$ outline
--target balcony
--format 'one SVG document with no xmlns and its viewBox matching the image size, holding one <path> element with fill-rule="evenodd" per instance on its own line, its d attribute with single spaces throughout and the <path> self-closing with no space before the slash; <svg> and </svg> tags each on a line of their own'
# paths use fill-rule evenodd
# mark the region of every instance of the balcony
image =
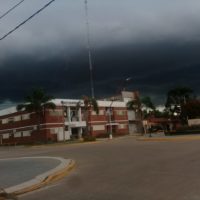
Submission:
<svg viewBox="0 0 200 200">
<path fill-rule="evenodd" d="M 68 122 L 70 121 L 65 121 L 65 125 L 72 127 L 86 127 L 86 121 L 72 121 Z"/>
</svg>

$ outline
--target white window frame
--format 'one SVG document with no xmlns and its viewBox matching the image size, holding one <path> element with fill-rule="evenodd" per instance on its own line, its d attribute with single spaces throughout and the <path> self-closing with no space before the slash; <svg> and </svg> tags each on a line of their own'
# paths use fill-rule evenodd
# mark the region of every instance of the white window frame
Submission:
<svg viewBox="0 0 200 200">
<path fill-rule="evenodd" d="M 28 131 L 23 131 L 22 134 L 23 137 L 30 137 L 31 135 L 31 130 L 26 130 Z"/>
<path fill-rule="evenodd" d="M 24 114 L 21 116 L 22 120 L 26 120 L 30 119 L 30 113 L 26 114 Z"/>
<path fill-rule="evenodd" d="M 120 129 L 126 129 L 127 128 L 127 124 L 119 124 L 118 127 Z"/>
<path fill-rule="evenodd" d="M 6 119 L 2 119 L 2 124 L 7 124 L 8 122 L 8 118 L 4 118 Z"/>
<path fill-rule="evenodd" d="M 105 130 L 105 125 L 93 125 L 93 131 L 101 131 Z"/>
<path fill-rule="evenodd" d="M 49 110 L 49 115 L 52 116 L 63 116 L 64 115 L 63 110 L 55 109 L 57 110 Z"/>
<path fill-rule="evenodd" d="M 15 116 L 14 119 L 15 122 L 20 121 L 21 121 L 22 117 L 21 119 L 21 115 L 17 115 L 19 116 Z"/>
<path fill-rule="evenodd" d="M 21 132 L 17 132 L 15 133 L 14 134 L 14 138 L 18 138 L 22 137 L 22 133 Z"/>
<path fill-rule="evenodd" d="M 8 133 L 4 133 L 3 135 L 2 133 L 2 138 L 5 139 L 9 139 L 10 138 L 10 134 Z"/>
</svg>

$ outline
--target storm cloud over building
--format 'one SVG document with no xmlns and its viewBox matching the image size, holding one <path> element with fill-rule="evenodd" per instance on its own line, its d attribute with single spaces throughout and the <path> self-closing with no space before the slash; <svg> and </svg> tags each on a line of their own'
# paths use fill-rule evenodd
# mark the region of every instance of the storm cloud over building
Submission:
<svg viewBox="0 0 200 200">
<path fill-rule="evenodd" d="M 151 95 L 158 104 L 163 103 L 166 93 L 169 89 L 179 85 L 189 86 L 194 89 L 198 95 L 200 92 L 199 86 L 200 58 L 199 54 L 200 50 L 200 2 L 195 0 L 171 0 L 167 1 L 161 0 L 142 0 L 138 1 L 134 0 L 88 0 L 89 11 L 90 31 L 92 55 L 94 66 L 95 92 L 98 97 L 115 94 L 123 85 L 123 80 L 128 77 L 133 77 L 132 81 L 125 86 L 129 89 L 138 90 L 144 95 Z M 84 5 L 84 0 L 57 0 L 46 9 L 30 21 L 8 37 L 0 42 L 0 90 L 1 94 L 0 101 L 4 106 L 8 102 L 18 102 L 22 100 L 24 96 L 32 87 L 42 87 L 47 91 L 57 97 L 80 97 L 81 95 L 90 93 L 89 84 L 89 73 L 88 60 L 86 46 L 86 35 Z M 0 36 L 2 36 L 49 1 L 47 0 L 25 0 L 20 6 L 4 18 L 0 20 Z M 0 13 L 2 14 L 17 2 L 14 0 L 2 0 L 0 3 Z"/>
</svg>

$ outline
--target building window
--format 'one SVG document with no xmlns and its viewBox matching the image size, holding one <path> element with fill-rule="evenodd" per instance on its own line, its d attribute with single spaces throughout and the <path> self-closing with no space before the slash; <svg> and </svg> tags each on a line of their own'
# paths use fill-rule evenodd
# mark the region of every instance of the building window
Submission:
<svg viewBox="0 0 200 200">
<path fill-rule="evenodd" d="M 93 130 L 96 131 L 105 130 L 105 126 L 103 125 L 93 125 Z"/>
<path fill-rule="evenodd" d="M 21 132 L 16 132 L 15 134 L 14 132 L 14 137 L 17 138 L 21 137 L 22 136 Z"/>
<path fill-rule="evenodd" d="M 51 128 L 50 131 L 51 134 L 55 134 L 59 132 L 60 128 Z"/>
<path fill-rule="evenodd" d="M 70 113 L 71 122 L 72 121 L 79 121 L 79 119 L 78 112 L 76 108 L 71 108 Z"/>
<path fill-rule="evenodd" d="M 120 129 L 126 129 L 127 127 L 127 125 L 125 124 L 119 124 L 118 127 Z"/>
<path fill-rule="evenodd" d="M 104 110 L 99 110 L 99 113 L 97 114 L 96 111 L 92 111 L 92 115 L 100 115 L 104 115 Z"/>
<path fill-rule="evenodd" d="M 11 134 L 7 133 L 2 135 L 3 137 L 3 139 L 9 139 L 10 135 Z"/>
<path fill-rule="evenodd" d="M 99 110 L 99 113 L 97 114 L 96 111 L 92 111 L 92 115 L 100 115 L 104 115 L 104 110 Z"/>
<path fill-rule="evenodd" d="M 30 114 L 23 114 L 22 116 L 22 120 L 26 120 L 30 119 Z"/>
<path fill-rule="evenodd" d="M 23 131 L 23 137 L 27 137 L 31 136 L 31 131 L 29 130 L 27 131 Z"/>
<path fill-rule="evenodd" d="M 10 124 L 14 123 L 14 117 L 10 117 L 9 119 L 8 117 L 8 123 Z"/>
<path fill-rule="evenodd" d="M 50 131 L 51 134 L 55 134 L 59 132 L 59 128 L 51 128 Z"/>
<path fill-rule="evenodd" d="M 56 130 L 55 132 L 55 129 L 51 128 L 53 129 L 50 129 L 50 133 L 53 134 L 55 134 Z"/>
<path fill-rule="evenodd" d="M 14 119 L 14 121 L 21 121 L 21 115 L 17 116 L 15 116 Z"/>
<path fill-rule="evenodd" d="M 62 110 L 49 110 L 49 115 L 52 116 L 63 116 L 63 114 L 64 114 Z"/>
<path fill-rule="evenodd" d="M 126 111 L 120 110 L 115 112 L 118 114 L 116 115 L 126 115 Z"/>
<path fill-rule="evenodd" d="M 8 118 L 4 119 L 2 119 L 2 124 L 7 124 L 8 122 Z"/>
<path fill-rule="evenodd" d="M 95 111 L 92 111 L 91 115 L 92 114 L 93 115 L 97 115 Z"/>
</svg>

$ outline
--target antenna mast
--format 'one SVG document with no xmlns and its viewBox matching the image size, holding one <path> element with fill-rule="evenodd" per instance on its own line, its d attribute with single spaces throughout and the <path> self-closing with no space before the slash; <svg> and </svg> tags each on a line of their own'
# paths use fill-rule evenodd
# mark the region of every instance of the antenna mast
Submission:
<svg viewBox="0 0 200 200">
<path fill-rule="evenodd" d="M 87 38 L 87 42 L 88 58 L 89 62 L 90 78 L 90 83 L 91 95 L 93 99 L 94 97 L 94 88 L 93 73 L 92 57 L 91 53 L 90 38 L 90 29 L 88 15 L 88 2 L 89 1 L 85 0 L 85 7 L 86 23 Z"/>
</svg>

